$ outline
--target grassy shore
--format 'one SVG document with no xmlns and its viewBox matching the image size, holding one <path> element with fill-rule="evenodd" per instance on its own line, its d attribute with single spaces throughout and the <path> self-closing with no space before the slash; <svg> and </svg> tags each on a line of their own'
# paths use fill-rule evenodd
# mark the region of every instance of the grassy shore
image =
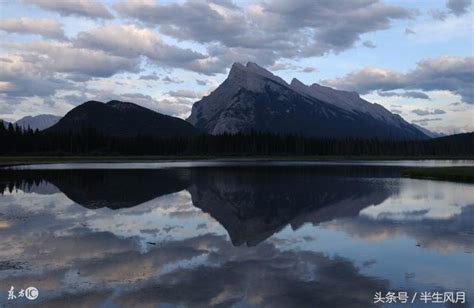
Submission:
<svg viewBox="0 0 474 308">
<path fill-rule="evenodd" d="M 474 167 L 428 167 L 426 168 L 413 168 L 407 169 L 402 172 L 403 176 L 413 178 L 425 179 L 442 180 L 460 182 L 474 183 Z"/>
<path fill-rule="evenodd" d="M 229 156 L 223 155 L 221 156 L 0 156 L 0 166 L 4 166 L 25 164 L 48 163 L 89 162 L 146 162 L 196 160 L 274 160 L 291 160 L 314 161 L 343 160 L 461 160 L 474 160 L 474 157 L 451 157 L 429 156 L 402 157 L 394 156 Z"/>
</svg>

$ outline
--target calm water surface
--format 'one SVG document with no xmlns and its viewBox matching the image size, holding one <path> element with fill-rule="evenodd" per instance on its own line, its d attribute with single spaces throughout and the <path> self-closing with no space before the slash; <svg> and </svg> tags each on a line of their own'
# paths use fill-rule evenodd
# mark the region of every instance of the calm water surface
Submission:
<svg viewBox="0 0 474 308">
<path fill-rule="evenodd" d="M 134 306 L 169 307 L 180 306 L 203 307 L 374 307 L 374 293 L 401 292 L 466 292 L 467 308 L 474 302 L 474 185 L 468 184 L 400 178 L 401 171 L 405 166 L 472 165 L 473 161 L 415 162 L 232 162 L 211 162 L 137 163 L 128 164 L 49 164 L 0 169 L 0 251 L 0 305 L 18 306 L 36 304 L 45 307 L 109 307 Z M 34 302 L 24 298 L 6 299 L 12 285 L 15 290 L 35 286 L 41 294 Z M 409 307 L 450 307 L 444 304 L 427 304 L 417 299 Z M 385 304 L 386 307 L 401 307 L 396 304 Z"/>
</svg>

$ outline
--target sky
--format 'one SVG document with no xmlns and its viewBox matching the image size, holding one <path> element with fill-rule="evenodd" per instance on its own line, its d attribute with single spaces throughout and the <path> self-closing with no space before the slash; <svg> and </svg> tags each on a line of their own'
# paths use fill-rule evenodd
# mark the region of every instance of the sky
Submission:
<svg viewBox="0 0 474 308">
<path fill-rule="evenodd" d="M 76 106 L 88 100 L 108 101 L 114 99 L 133 102 L 163 113 L 184 118 L 189 115 L 193 103 L 211 92 L 224 80 L 233 63 L 253 61 L 288 81 L 295 77 L 307 84 L 317 83 L 343 90 L 357 91 L 365 100 L 380 104 L 409 121 L 436 132 L 453 133 L 474 131 L 474 18 L 472 0 L 352 0 L 268 0 L 264 1 L 200 0 L 172 1 L 138 0 L 0 0 L 0 118 L 11 122 L 27 115 L 48 114 L 63 115 Z"/>
</svg>

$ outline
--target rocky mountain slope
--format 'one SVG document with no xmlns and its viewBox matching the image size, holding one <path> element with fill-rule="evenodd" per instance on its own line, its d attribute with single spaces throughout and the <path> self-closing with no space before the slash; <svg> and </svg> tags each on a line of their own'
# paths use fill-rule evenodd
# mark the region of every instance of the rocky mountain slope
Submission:
<svg viewBox="0 0 474 308">
<path fill-rule="evenodd" d="M 25 129 L 29 127 L 34 130 L 38 129 L 40 131 L 50 127 L 57 123 L 61 118 L 62 117 L 48 114 L 40 114 L 42 115 L 32 116 L 26 116 L 22 118 L 15 122 L 15 124 Z"/>
<path fill-rule="evenodd" d="M 282 79 L 254 63 L 249 62 L 246 66 L 236 62 L 232 67 L 228 77 L 216 90 L 193 105 L 191 114 L 187 121 L 205 132 L 212 134 L 233 133 L 255 131 L 288 134 L 299 134 L 307 136 L 340 138 L 349 137 L 396 139 L 427 139 L 426 135 L 399 116 L 391 113 L 380 105 L 371 103 L 364 100 L 356 93 L 337 90 L 315 84 L 307 86 L 295 79 L 289 84 Z"/>
</svg>

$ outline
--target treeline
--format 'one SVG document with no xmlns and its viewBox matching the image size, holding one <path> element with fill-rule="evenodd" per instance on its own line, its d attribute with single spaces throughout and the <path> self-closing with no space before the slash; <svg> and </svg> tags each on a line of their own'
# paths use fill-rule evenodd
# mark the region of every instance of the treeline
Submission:
<svg viewBox="0 0 474 308">
<path fill-rule="evenodd" d="M 217 136 L 205 135 L 190 137 L 161 138 L 146 136 L 139 136 L 132 138 L 123 138 L 106 136 L 90 128 L 86 128 L 75 134 L 69 133 L 57 135 L 49 134 L 22 128 L 11 125 L 5 126 L 0 123 L 0 155 L 206 155 L 210 156 L 231 155 L 241 156 L 260 155 L 302 155 L 389 156 L 474 156 L 474 134 L 472 133 L 421 141 L 391 141 L 372 139 L 359 139 L 355 138 L 339 139 L 319 139 L 293 135 L 279 135 L 255 132 L 246 134 L 225 134 Z"/>
</svg>

